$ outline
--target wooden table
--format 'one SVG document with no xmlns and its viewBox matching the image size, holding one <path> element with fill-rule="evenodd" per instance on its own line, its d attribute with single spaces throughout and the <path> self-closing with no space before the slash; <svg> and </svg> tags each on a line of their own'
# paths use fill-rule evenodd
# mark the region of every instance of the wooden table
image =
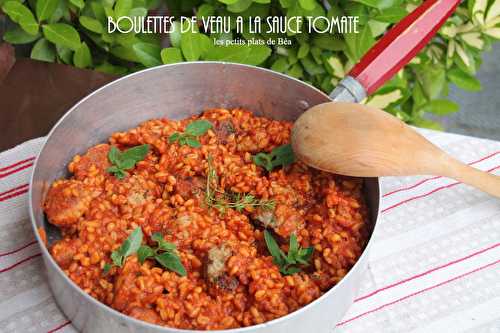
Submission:
<svg viewBox="0 0 500 333">
<path fill-rule="evenodd" d="M 0 152 L 30 139 L 46 135 L 59 118 L 73 105 L 83 97 L 91 92 L 116 78 L 116 77 L 94 71 L 77 69 L 71 66 L 41 62 L 28 59 L 18 59 L 11 68 L 4 68 L 4 73 L 0 77 Z M 0 62 L 0 75 L 2 60 L 4 65 L 8 62 L 4 57 Z"/>
</svg>

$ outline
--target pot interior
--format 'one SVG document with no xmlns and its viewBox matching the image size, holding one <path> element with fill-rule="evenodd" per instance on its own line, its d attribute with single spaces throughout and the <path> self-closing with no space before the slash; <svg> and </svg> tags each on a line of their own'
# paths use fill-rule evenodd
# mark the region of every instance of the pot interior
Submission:
<svg viewBox="0 0 500 333">
<path fill-rule="evenodd" d="M 314 105 L 330 101 L 327 95 L 305 83 L 281 74 L 257 67 L 213 62 L 199 62 L 160 66 L 130 75 L 109 84 L 89 95 L 73 107 L 53 128 L 35 164 L 30 193 L 30 202 L 33 226 L 37 229 L 42 227 L 46 232 L 49 245 L 60 238 L 59 230 L 46 221 L 43 211 L 43 200 L 50 184 L 56 179 L 67 176 L 67 165 L 75 154 L 84 154 L 89 147 L 106 140 L 113 132 L 126 130 L 136 126 L 141 122 L 154 118 L 182 119 L 199 113 L 210 108 L 243 108 L 265 117 L 283 120 L 293 121 L 303 112 Z M 378 178 L 365 178 L 365 193 L 373 228 L 378 215 L 380 194 Z M 44 248 L 47 264 L 54 265 L 61 275 L 63 273 Z"/>
</svg>

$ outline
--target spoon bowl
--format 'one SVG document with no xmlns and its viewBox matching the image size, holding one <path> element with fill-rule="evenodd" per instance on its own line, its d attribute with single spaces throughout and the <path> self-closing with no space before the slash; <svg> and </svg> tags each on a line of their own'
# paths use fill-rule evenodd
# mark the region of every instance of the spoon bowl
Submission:
<svg viewBox="0 0 500 333">
<path fill-rule="evenodd" d="M 450 177 L 478 188 L 500 198 L 500 177 L 472 168 L 452 158 L 399 119 L 386 112 L 369 106 L 343 102 L 330 102 L 317 105 L 302 114 L 296 121 L 292 130 L 292 146 L 297 157 L 307 164 L 318 169 L 348 176 L 367 177 L 421 175 L 436 175 Z"/>
</svg>

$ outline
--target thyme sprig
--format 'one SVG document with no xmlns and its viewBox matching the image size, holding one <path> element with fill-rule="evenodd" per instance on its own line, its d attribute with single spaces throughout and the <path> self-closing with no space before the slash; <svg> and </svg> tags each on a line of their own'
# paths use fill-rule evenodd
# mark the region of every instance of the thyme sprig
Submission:
<svg viewBox="0 0 500 333">
<path fill-rule="evenodd" d="M 272 200 L 265 200 L 256 198 L 255 196 L 247 193 L 230 193 L 219 189 L 219 181 L 217 173 L 213 163 L 213 158 L 209 155 L 207 160 L 208 164 L 207 179 L 206 185 L 205 202 L 207 206 L 217 209 L 222 215 L 229 209 L 234 209 L 239 212 L 243 211 L 246 208 L 252 207 L 255 208 L 260 208 L 266 210 L 272 210 L 275 206 L 275 202 Z"/>
</svg>

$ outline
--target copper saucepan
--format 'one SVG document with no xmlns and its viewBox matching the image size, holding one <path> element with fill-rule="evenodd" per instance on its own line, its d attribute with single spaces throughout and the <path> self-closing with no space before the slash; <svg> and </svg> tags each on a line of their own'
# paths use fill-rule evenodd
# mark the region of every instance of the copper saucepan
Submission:
<svg viewBox="0 0 500 333">
<path fill-rule="evenodd" d="M 112 82 L 83 99 L 64 115 L 51 131 L 35 163 L 29 194 L 31 220 L 42 254 L 47 271 L 49 284 L 59 306 L 77 329 L 84 332 L 187 332 L 182 330 L 154 325 L 127 316 L 93 299 L 68 278 L 54 260 L 41 240 L 37 230 L 42 227 L 46 232 L 49 245 L 59 238 L 59 231 L 45 220 L 42 206 L 48 187 L 54 180 L 66 176 L 66 166 L 74 155 L 83 153 L 91 146 L 106 140 L 112 132 L 127 130 L 148 119 L 166 117 L 172 119 L 185 118 L 212 107 L 234 108 L 240 107 L 270 118 L 293 121 L 304 111 L 314 105 L 334 100 L 359 102 L 376 89 L 395 73 L 419 51 L 438 29 L 460 2 L 456 0 L 428 0 L 395 26 L 366 54 L 360 62 L 329 96 L 307 84 L 282 74 L 257 67 L 217 62 L 198 62 L 161 66 L 139 72 Z M 340 320 L 354 300 L 364 272 L 367 267 L 371 239 L 359 260 L 339 283 L 315 301 L 288 315 L 259 325 L 224 331 L 231 332 L 287 333 L 292 332 L 330 332 Z M 380 193 L 378 178 L 365 179 L 365 193 L 372 225 L 375 229 L 379 210 Z"/>
</svg>

